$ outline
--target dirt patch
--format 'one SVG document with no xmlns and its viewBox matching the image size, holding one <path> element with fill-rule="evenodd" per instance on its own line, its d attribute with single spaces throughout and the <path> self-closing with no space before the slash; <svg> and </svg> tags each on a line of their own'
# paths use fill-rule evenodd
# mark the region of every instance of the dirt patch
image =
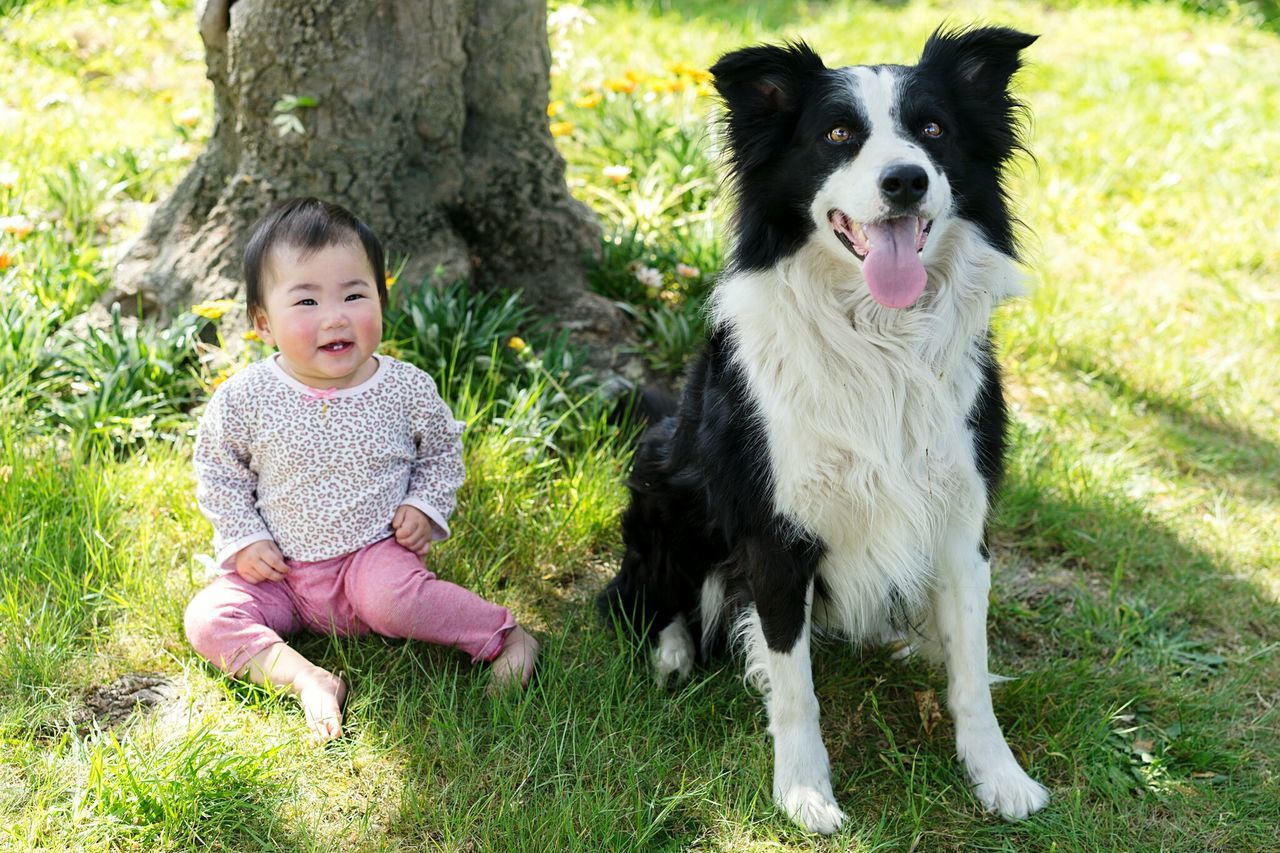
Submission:
<svg viewBox="0 0 1280 853">
<path fill-rule="evenodd" d="M 84 705 L 73 714 L 73 722 L 80 733 L 84 734 L 95 727 L 102 730 L 114 728 L 126 720 L 136 711 L 143 714 L 152 713 L 164 704 L 174 701 L 178 694 L 178 688 L 168 679 L 158 674 L 127 674 L 108 684 L 91 687 L 84 696 Z"/>
</svg>

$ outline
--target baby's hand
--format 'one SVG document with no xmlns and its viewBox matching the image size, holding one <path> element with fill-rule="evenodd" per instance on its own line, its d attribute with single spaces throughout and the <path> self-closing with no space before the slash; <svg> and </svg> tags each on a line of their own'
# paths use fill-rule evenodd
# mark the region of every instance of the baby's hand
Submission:
<svg viewBox="0 0 1280 853">
<path fill-rule="evenodd" d="M 408 504 L 399 506 L 392 520 L 392 524 L 397 542 L 420 557 L 425 557 L 429 550 L 434 539 L 434 531 L 431 521 L 422 511 Z"/>
<path fill-rule="evenodd" d="M 268 581 L 281 580 L 290 571 L 275 541 L 261 540 L 248 545 L 235 554 L 235 570 L 240 577 L 252 584 Z"/>
</svg>

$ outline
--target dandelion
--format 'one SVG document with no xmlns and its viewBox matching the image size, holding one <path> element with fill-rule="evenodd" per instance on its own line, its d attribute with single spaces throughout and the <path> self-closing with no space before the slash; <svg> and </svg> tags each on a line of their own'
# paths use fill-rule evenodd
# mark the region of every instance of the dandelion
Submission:
<svg viewBox="0 0 1280 853">
<path fill-rule="evenodd" d="M 548 103 L 547 110 L 548 117 L 555 117 L 563 111 L 565 107 L 565 102 L 561 100 L 553 100 Z"/>
<path fill-rule="evenodd" d="M 580 108 L 589 109 L 596 107 L 603 101 L 603 94 L 598 91 L 593 91 L 574 100 L 575 106 Z"/>
<path fill-rule="evenodd" d="M 7 189 L 13 189 L 17 182 L 19 175 L 17 170 L 6 166 L 0 168 L 0 188 Z"/>
<path fill-rule="evenodd" d="M 210 382 L 210 388 L 215 389 L 228 379 L 235 372 L 230 368 L 222 368 L 212 379 Z"/>
<path fill-rule="evenodd" d="M 527 344 L 520 336 L 512 336 L 508 342 L 508 347 L 518 354 L 523 354 L 528 348 Z"/>
<path fill-rule="evenodd" d="M 3 271 L 9 268 L 13 263 L 13 258 L 8 253 L 0 252 L 0 271 Z"/>
<path fill-rule="evenodd" d="M 246 341 L 252 341 L 261 342 L 261 338 L 255 329 L 250 329 L 242 332 L 242 339 Z"/>
<path fill-rule="evenodd" d="M 676 272 L 680 277 L 690 279 L 697 278 L 702 274 L 699 268 L 679 262 L 676 266 Z"/>
<path fill-rule="evenodd" d="M 561 137 L 569 135 L 574 131 L 575 127 L 573 123 L 566 121 L 559 121 L 550 123 L 550 132 L 553 137 Z"/>
<path fill-rule="evenodd" d="M 395 284 L 397 280 L 398 276 L 394 274 L 390 274 L 385 276 L 385 284 L 388 289 L 392 288 Z"/>
<path fill-rule="evenodd" d="M 635 278 L 648 289 L 657 290 L 662 287 L 662 276 L 660 271 L 655 268 L 644 266 L 640 266 L 634 273 Z"/>
<path fill-rule="evenodd" d="M 629 177 L 632 171 L 631 167 L 624 165 L 610 165 L 602 169 L 602 174 L 614 182 L 619 183 Z"/>
<path fill-rule="evenodd" d="M 611 78 L 604 81 L 603 87 L 612 92 L 626 94 L 630 94 L 634 92 L 638 84 L 638 80 Z"/>
<path fill-rule="evenodd" d="M 222 299 L 202 303 L 192 306 L 191 312 L 196 315 L 207 319 L 216 321 L 229 311 L 235 306 L 235 301 L 230 299 Z"/>
<path fill-rule="evenodd" d="M 14 235 L 20 239 L 24 238 L 30 234 L 34 228 L 34 224 L 29 220 L 22 216 L 16 216 L 0 217 L 0 231 Z"/>
<path fill-rule="evenodd" d="M 685 77 L 689 78 L 695 82 L 706 82 L 712 79 L 710 72 L 686 62 L 682 61 L 678 61 L 667 64 L 666 69 L 678 77 Z"/>
</svg>

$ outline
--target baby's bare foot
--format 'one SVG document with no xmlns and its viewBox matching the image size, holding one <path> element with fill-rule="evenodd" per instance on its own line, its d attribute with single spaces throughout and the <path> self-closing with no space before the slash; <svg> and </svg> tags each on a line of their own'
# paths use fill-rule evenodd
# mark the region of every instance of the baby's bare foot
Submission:
<svg viewBox="0 0 1280 853">
<path fill-rule="evenodd" d="M 492 672 L 489 690 L 491 695 L 496 694 L 517 684 L 523 687 L 527 686 L 532 673 L 539 650 L 539 644 L 534 638 L 520 627 L 516 625 L 508 634 L 502 650 L 492 662 Z"/>
<path fill-rule="evenodd" d="M 293 683 L 293 689 L 303 709 L 314 743 L 320 745 L 341 736 L 342 708 L 347 692 L 347 686 L 339 677 L 317 667 L 316 672 L 297 676 Z"/>
</svg>

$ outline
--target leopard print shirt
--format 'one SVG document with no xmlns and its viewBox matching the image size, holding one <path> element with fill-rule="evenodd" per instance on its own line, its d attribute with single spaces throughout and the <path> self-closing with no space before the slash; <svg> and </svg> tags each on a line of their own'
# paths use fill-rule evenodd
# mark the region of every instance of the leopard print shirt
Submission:
<svg viewBox="0 0 1280 853">
<path fill-rule="evenodd" d="M 464 480 L 461 437 L 464 424 L 455 420 L 429 375 L 408 363 L 377 354 L 378 367 L 371 379 L 351 388 L 317 392 L 285 373 L 273 356 L 236 373 L 215 391 L 199 424 L 194 452 L 198 506 L 213 524 L 216 562 L 221 565 L 250 543 L 274 539 L 287 559 L 318 561 L 344 555 L 394 534 L 390 522 L 399 505 L 410 504 L 425 513 L 435 526 L 436 539 L 446 538 L 456 492 Z"/>
</svg>

